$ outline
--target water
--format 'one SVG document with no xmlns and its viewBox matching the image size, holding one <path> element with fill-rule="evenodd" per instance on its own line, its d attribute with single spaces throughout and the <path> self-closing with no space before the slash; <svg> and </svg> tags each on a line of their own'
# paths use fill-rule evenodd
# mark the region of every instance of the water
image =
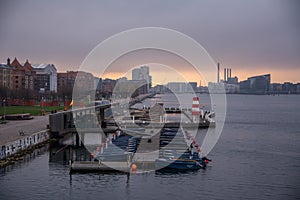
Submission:
<svg viewBox="0 0 300 200">
<path fill-rule="evenodd" d="M 181 173 L 162 173 L 154 172 L 142 174 L 136 174 L 129 177 L 125 174 L 120 173 L 100 174 L 74 174 L 69 177 L 68 166 L 59 161 L 49 163 L 49 149 L 41 152 L 27 161 L 19 163 L 0 172 L 0 199 L 113 199 L 216 199 L 291 199 L 300 198 L 300 144 L 300 96 L 293 95 L 289 96 L 261 96 L 227 95 L 228 107 L 226 121 L 221 137 L 209 156 L 213 161 L 207 169 L 195 172 Z M 200 100 L 209 102 L 209 96 L 201 95 Z"/>
</svg>

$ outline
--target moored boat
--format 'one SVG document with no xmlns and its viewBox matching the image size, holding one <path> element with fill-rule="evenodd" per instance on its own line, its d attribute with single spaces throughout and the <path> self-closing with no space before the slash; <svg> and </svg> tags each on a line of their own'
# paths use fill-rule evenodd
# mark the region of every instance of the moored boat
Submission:
<svg viewBox="0 0 300 200">
<path fill-rule="evenodd" d="M 173 158 L 158 158 L 155 163 L 157 169 L 164 169 L 169 168 L 167 169 L 185 170 L 194 170 L 205 169 L 206 165 L 205 161 L 201 160 L 183 159 L 177 158 L 179 159 Z"/>
</svg>

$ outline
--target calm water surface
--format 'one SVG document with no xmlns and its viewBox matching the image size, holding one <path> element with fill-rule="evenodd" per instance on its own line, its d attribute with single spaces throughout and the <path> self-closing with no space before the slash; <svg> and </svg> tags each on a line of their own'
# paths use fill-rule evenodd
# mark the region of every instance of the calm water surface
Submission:
<svg viewBox="0 0 300 200">
<path fill-rule="evenodd" d="M 261 96 L 227 95 L 228 107 L 226 121 L 221 137 L 209 156 L 213 161 L 207 169 L 196 172 L 182 173 L 162 173 L 154 172 L 132 175 L 128 178 L 125 174 L 118 173 L 104 174 L 74 174 L 69 177 L 68 166 L 58 162 L 49 162 L 49 149 L 39 151 L 36 156 L 27 158 L 28 161 L 19 163 L 0 171 L 0 199 L 31 199 L 35 200 L 48 199 L 293 199 L 300 198 L 300 108 L 300 96 L 293 95 L 287 96 Z M 209 95 L 200 95 L 201 102 L 209 105 Z"/>
</svg>

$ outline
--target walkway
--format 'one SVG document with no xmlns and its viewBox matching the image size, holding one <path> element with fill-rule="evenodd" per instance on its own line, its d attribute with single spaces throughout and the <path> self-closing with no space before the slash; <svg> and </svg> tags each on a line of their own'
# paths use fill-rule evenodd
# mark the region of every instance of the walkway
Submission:
<svg viewBox="0 0 300 200">
<path fill-rule="evenodd" d="M 34 119 L 30 120 L 26 120 L 6 121 L 9 123 L 4 124 L 0 124 L 0 145 L 6 144 L 6 143 L 14 141 L 25 136 L 31 135 L 32 134 L 46 129 L 47 128 L 47 124 L 49 124 L 49 116 L 47 115 L 45 116 L 34 116 Z M 20 136 L 19 131 L 22 131 L 24 134 L 24 136 Z"/>
</svg>

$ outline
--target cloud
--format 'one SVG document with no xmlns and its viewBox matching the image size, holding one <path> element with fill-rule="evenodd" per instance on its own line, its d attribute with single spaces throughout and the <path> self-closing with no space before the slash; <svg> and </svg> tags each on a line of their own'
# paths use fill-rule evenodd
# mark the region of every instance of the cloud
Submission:
<svg viewBox="0 0 300 200">
<path fill-rule="evenodd" d="M 269 69 L 276 70 L 284 67 L 296 70 L 299 66 L 300 39 L 299 41 L 300 30 L 298 13 L 299 3 L 295 1 L 266 0 L 242 1 L 197 1 L 193 0 L 185 2 L 180 0 L 164 1 L 147 1 L 143 0 L 137 1 L 75 1 L 66 0 L 62 1 L 56 0 L 52 1 L 14 0 L 1 3 L 0 23 L 1 27 L 0 34 L 0 58 L 2 62 L 8 57 L 17 57 L 21 60 L 28 58 L 33 62 L 48 62 L 55 63 L 59 69 L 74 68 L 78 67 L 87 54 L 99 43 L 114 34 L 128 29 L 147 26 L 154 26 L 170 28 L 184 33 L 193 38 L 206 48 L 215 61 L 221 62 L 223 66 L 228 66 L 239 69 L 248 70 L 256 66 L 264 66 Z"/>
</svg>

